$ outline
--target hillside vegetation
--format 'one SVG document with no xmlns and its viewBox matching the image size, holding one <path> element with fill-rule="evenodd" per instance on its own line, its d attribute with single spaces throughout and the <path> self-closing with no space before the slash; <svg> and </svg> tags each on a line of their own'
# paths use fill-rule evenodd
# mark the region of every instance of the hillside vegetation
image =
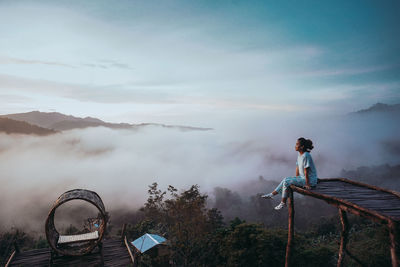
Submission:
<svg viewBox="0 0 400 267">
<path fill-rule="evenodd" d="M 280 227 L 269 228 L 262 224 L 250 223 L 237 217 L 226 224 L 219 210 L 207 207 L 207 195 L 201 193 L 198 186 L 194 185 L 188 189 L 180 192 L 171 185 L 165 192 L 159 189 L 155 182 L 148 189 L 149 196 L 140 211 L 126 219 L 128 223 L 127 232 L 128 240 L 132 241 L 145 233 L 154 233 L 167 238 L 170 251 L 168 255 L 158 256 L 151 250 L 142 255 L 139 260 L 139 266 L 169 266 L 171 258 L 177 266 L 283 266 L 287 239 L 286 222 L 282 222 Z M 310 225 L 306 231 L 296 231 L 293 255 L 293 262 L 295 266 L 336 266 L 339 238 L 339 222 L 337 216 L 320 219 L 318 223 Z M 350 216 L 351 229 L 348 249 L 366 266 L 391 266 L 388 234 L 385 227 L 357 217 Z M 42 237 L 35 239 L 20 230 L 0 234 L 0 260 L 4 261 L 9 253 L 10 247 L 14 240 L 25 250 L 47 246 L 46 240 Z M 345 266 L 358 266 L 357 262 L 346 256 Z M 111 235 L 113 226 L 112 213 L 108 235 Z M 72 233 L 78 229 L 71 225 L 67 232 Z"/>
</svg>

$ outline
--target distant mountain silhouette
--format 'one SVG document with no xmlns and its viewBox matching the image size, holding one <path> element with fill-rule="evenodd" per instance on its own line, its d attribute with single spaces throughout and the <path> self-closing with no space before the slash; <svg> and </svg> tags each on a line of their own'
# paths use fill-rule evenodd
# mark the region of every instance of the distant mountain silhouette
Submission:
<svg viewBox="0 0 400 267">
<path fill-rule="evenodd" d="M 400 104 L 388 105 L 389 104 L 380 103 L 376 103 L 376 104 L 366 109 L 364 109 L 351 113 L 354 114 L 363 114 L 382 113 L 400 113 Z"/>
<path fill-rule="evenodd" d="M 143 123 L 139 124 L 136 124 L 132 126 L 135 127 L 141 127 L 152 126 L 166 128 L 172 128 L 177 129 L 183 131 L 206 131 L 213 130 L 213 128 L 206 128 L 189 126 L 173 125 L 169 125 L 154 123 Z"/>
<path fill-rule="evenodd" d="M 55 129 L 60 131 L 76 129 L 80 128 L 95 127 L 101 126 L 111 128 L 116 128 L 125 129 L 130 128 L 133 126 L 132 125 L 124 123 L 119 124 L 107 123 L 99 120 L 100 122 L 93 121 L 87 120 L 87 118 L 83 119 L 77 120 L 65 120 L 54 123 L 51 126 L 52 129 Z"/>
<path fill-rule="evenodd" d="M 1 115 L 0 117 L 14 119 L 12 120 L 22 121 L 45 128 L 54 130 L 61 131 L 91 127 L 96 127 L 101 126 L 114 129 L 131 129 L 139 127 L 152 126 L 157 126 L 167 128 L 176 128 L 180 130 L 186 131 L 201 130 L 213 130 L 210 128 L 203 128 L 187 126 L 166 125 L 162 124 L 148 123 L 137 124 L 119 123 L 111 123 L 105 122 L 99 119 L 90 117 L 82 118 L 76 117 L 69 115 L 65 115 L 61 113 L 55 112 L 48 113 L 36 111 L 31 112 L 14 114 Z"/>
<path fill-rule="evenodd" d="M 0 117 L 0 132 L 4 132 L 8 134 L 27 134 L 32 135 L 30 134 L 37 135 L 47 135 L 56 133 L 56 131 L 49 129 L 30 124 L 26 122 L 11 119 L 2 117 Z"/>
<path fill-rule="evenodd" d="M 88 117 L 84 118 L 80 118 L 55 112 L 47 113 L 36 111 L 31 111 L 33 112 L 24 113 L 3 115 L 2 117 L 6 117 L 12 119 L 22 121 L 39 126 L 45 128 L 61 131 L 64 130 L 68 130 L 77 128 L 81 128 L 101 126 L 106 126 L 107 123 L 95 118 Z"/>
</svg>

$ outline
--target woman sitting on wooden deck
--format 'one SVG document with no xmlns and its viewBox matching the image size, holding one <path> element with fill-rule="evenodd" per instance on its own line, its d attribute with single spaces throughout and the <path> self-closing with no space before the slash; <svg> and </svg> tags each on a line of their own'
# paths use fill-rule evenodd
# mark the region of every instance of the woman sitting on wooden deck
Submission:
<svg viewBox="0 0 400 267">
<path fill-rule="evenodd" d="M 279 193 L 282 193 L 282 199 L 279 205 L 275 207 L 275 210 L 279 210 L 285 207 L 288 195 L 288 187 L 293 184 L 293 185 L 305 187 L 307 189 L 311 189 L 311 187 L 316 185 L 318 180 L 317 175 L 316 169 L 312 158 L 310 152 L 313 148 L 313 144 L 311 140 L 302 137 L 297 140 L 295 147 L 295 150 L 299 152 L 299 154 L 296 163 L 296 176 L 284 178 L 274 191 L 271 193 L 263 195 L 260 197 L 268 199 L 273 197 Z"/>
</svg>

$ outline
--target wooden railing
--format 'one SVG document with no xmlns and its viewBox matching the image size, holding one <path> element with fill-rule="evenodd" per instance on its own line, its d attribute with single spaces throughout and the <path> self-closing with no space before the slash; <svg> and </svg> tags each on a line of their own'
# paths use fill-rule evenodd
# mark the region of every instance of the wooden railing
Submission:
<svg viewBox="0 0 400 267">
<path fill-rule="evenodd" d="M 400 248 L 399 243 L 399 225 L 400 217 L 396 217 L 381 213 L 375 210 L 371 209 L 341 198 L 318 192 L 318 184 L 316 190 L 308 190 L 297 186 L 291 185 L 289 189 L 288 210 L 288 241 L 286 251 L 285 266 L 287 267 L 291 266 L 291 256 L 294 234 L 294 215 L 295 213 L 293 192 L 323 200 L 329 204 L 338 207 L 341 226 L 341 236 L 337 266 L 343 266 L 344 258 L 346 254 L 355 260 L 358 264 L 363 265 L 360 260 L 359 260 L 347 250 L 346 246 L 348 241 L 348 235 L 349 229 L 347 216 L 347 212 L 349 212 L 359 216 L 365 217 L 388 226 L 389 232 L 392 267 L 399 267 Z M 342 178 L 330 178 L 328 179 L 320 179 L 319 184 L 329 182 L 333 182 L 337 181 L 353 185 L 356 187 L 361 187 L 392 195 L 399 199 L 400 199 L 400 194 L 397 192 L 385 189 L 375 186 Z M 400 205 L 399 207 L 395 207 L 400 211 Z"/>
</svg>

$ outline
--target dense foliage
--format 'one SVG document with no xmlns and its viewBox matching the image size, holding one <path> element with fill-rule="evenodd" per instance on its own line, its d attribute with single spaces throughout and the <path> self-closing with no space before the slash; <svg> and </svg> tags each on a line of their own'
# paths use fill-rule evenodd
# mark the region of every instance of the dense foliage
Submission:
<svg viewBox="0 0 400 267">
<path fill-rule="evenodd" d="M 288 232 L 280 227 L 268 228 L 261 224 L 248 223 L 236 217 L 226 225 L 218 209 L 207 208 L 207 196 L 200 193 L 198 185 L 192 186 L 187 190 L 178 193 L 177 189 L 171 186 L 165 191 L 159 190 L 155 182 L 149 189 L 149 198 L 141 210 L 143 217 L 138 223 L 129 225 L 128 234 L 131 239 L 135 238 L 147 232 L 161 235 L 167 238 L 170 252 L 169 257 L 158 257 L 153 253 L 147 253 L 140 258 L 141 266 L 167 265 L 173 263 L 178 266 L 283 266 Z M 339 222 L 335 216 L 310 226 L 307 232 L 296 232 L 293 259 L 295 266 L 336 266 L 339 237 Z M 372 224 L 369 221 L 350 216 L 352 226 L 350 233 L 349 251 L 367 266 L 391 266 L 389 251 L 388 235 L 384 226 Z M 348 257 L 346 257 L 346 266 L 359 266 L 355 261 Z M 371 260 L 371 250 L 374 254 Z"/>
<path fill-rule="evenodd" d="M 168 254 L 157 254 L 157 249 L 152 249 L 139 257 L 140 266 L 217 266 L 283 266 L 287 239 L 286 222 L 281 222 L 280 226 L 268 227 L 264 224 L 247 222 L 239 218 L 235 218 L 226 224 L 218 209 L 207 207 L 207 195 L 201 193 L 198 186 L 194 185 L 182 192 L 171 186 L 165 191 L 159 189 L 156 182 L 149 187 L 147 201 L 127 227 L 126 234 L 131 241 L 146 233 L 158 234 L 168 239 Z M 307 231 L 296 231 L 293 255 L 293 262 L 295 266 L 336 266 L 339 237 L 339 222 L 336 216 L 320 219 L 318 223 L 310 224 Z M 357 217 L 349 216 L 351 227 L 348 249 L 366 266 L 391 266 L 388 235 L 385 226 L 373 224 L 369 221 Z M 46 247 L 47 243 L 44 238 L 35 239 L 18 230 L 0 235 L 0 263 L 4 262 L 15 240 L 19 246 L 21 250 Z M 347 256 L 345 260 L 345 266 L 359 266 L 354 260 Z M 76 229 L 71 225 L 67 230 L 74 233 Z"/>
</svg>

